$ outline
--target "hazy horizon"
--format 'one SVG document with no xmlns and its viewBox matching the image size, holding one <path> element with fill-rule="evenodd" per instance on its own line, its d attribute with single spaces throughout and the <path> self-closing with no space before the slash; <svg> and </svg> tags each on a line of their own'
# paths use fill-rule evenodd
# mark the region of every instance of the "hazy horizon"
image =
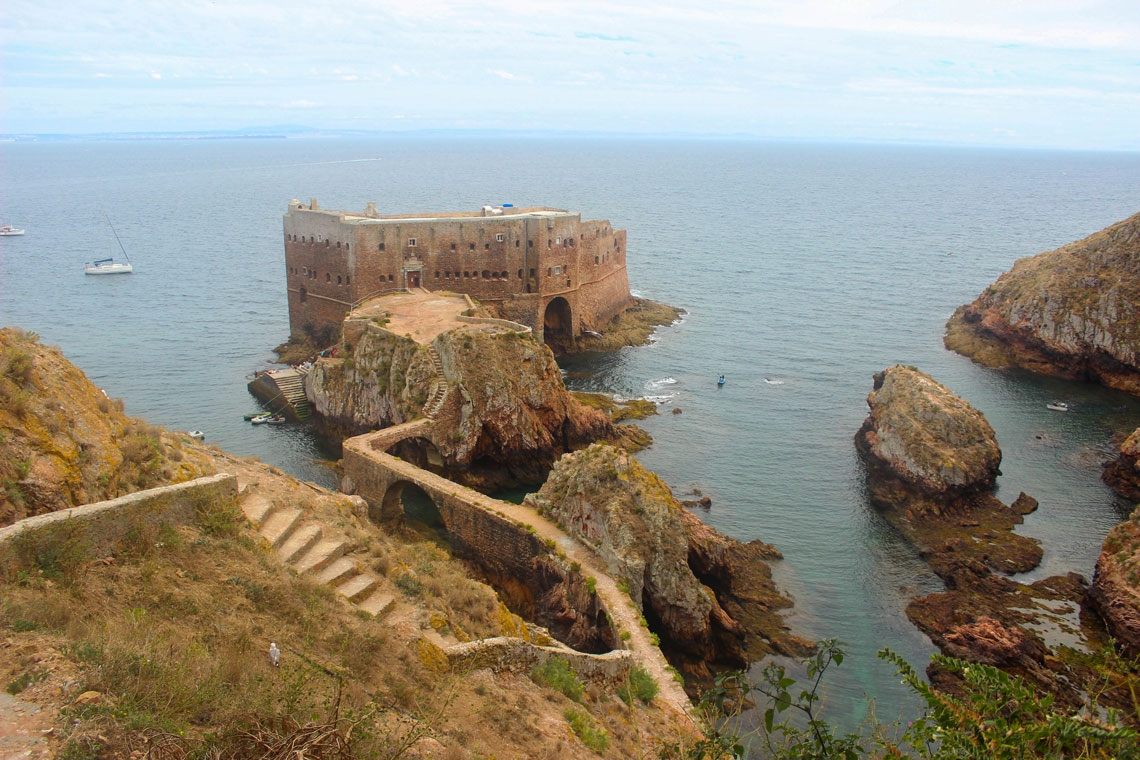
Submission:
<svg viewBox="0 0 1140 760">
<path fill-rule="evenodd" d="M 7 135 L 66 135 L 223 132 L 301 124 L 314 131 L 388 133 L 432 131 L 714 136 L 842 142 L 889 142 L 1093 150 L 1140 150 L 1140 12 L 1124 0 L 1046 0 L 1030 3 L 807 0 L 608 2 L 422 0 L 414 5 L 334 0 L 320 6 L 289 0 L 248 0 L 221 5 L 175 0 L 81 0 L 77 2 L 10 0 L 0 11 L 0 133 Z"/>
</svg>

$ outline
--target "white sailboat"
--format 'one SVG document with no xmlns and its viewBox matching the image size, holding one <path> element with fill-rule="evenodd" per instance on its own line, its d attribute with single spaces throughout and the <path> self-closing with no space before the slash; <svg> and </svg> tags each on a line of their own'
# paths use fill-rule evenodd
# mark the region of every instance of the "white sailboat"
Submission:
<svg viewBox="0 0 1140 760">
<path fill-rule="evenodd" d="M 9 224 L 0 225 L 0 236 L 21 236 L 25 234 L 25 230 L 21 228 L 17 228 Z"/>
<path fill-rule="evenodd" d="M 85 264 L 85 274 L 90 275 L 133 273 L 133 267 L 125 250 L 109 218 L 105 215 L 107 222 L 122 252 L 125 262 L 116 262 L 113 257 L 93 261 Z"/>
</svg>

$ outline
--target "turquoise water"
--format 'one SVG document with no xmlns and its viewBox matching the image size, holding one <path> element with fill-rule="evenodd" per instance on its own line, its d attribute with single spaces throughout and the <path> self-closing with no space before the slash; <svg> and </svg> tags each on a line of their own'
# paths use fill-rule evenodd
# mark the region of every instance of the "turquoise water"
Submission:
<svg viewBox="0 0 1140 760">
<path fill-rule="evenodd" d="M 773 542 L 786 555 L 776 574 L 797 603 L 790 620 L 807 636 L 843 638 L 850 652 L 830 689 L 828 707 L 845 724 L 861 718 L 865 694 L 879 695 L 879 717 L 891 718 L 911 702 L 873 652 L 887 644 L 921 665 L 932 649 L 901 614 L 908 599 L 941 587 L 916 554 L 868 505 L 852 439 L 864 416 L 872 373 L 894 363 L 914 364 L 965 397 L 991 420 L 1004 452 L 999 497 L 1008 502 L 1022 489 L 1042 502 L 1021 531 L 1044 542 L 1045 562 L 1029 578 L 1074 570 L 1089 577 L 1103 537 L 1128 508 L 1098 482 L 1110 437 L 1140 424 L 1140 400 L 1091 386 L 981 368 L 941 347 L 942 324 L 956 306 L 971 300 L 1017 259 L 1087 235 L 1140 210 L 1140 155 L 739 142 L 411 138 L 381 141 L 235 141 L 0 145 L 0 218 L 29 230 L 25 237 L 0 239 L 0 322 L 35 329 L 138 415 L 172 428 L 203 428 L 209 441 L 240 455 L 250 454 L 329 486 L 335 481 L 306 428 L 250 426 L 240 416 L 255 407 L 244 383 L 287 335 L 281 219 L 289 199 L 315 197 L 327 208 L 362 208 L 369 199 L 388 212 L 465 209 L 498 202 L 569 207 L 629 230 L 629 279 L 635 291 L 689 310 L 682 323 L 660 330 L 651 346 L 564 361 L 572 387 L 662 399 L 664 415 L 643 422 L 657 443 L 639 457 L 683 495 L 695 488 L 714 499 L 708 522 L 739 539 Z M 105 207 L 137 267 L 131 276 L 92 278 L 82 275 L 82 263 L 107 252 Z M 1069 400 L 1073 411 L 1063 415 L 1043 409 L 1053 397 Z"/>
</svg>

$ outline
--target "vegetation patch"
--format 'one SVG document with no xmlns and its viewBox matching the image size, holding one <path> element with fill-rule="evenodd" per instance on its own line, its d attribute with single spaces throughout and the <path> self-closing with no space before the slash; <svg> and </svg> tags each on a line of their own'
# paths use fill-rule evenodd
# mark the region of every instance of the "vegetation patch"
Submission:
<svg viewBox="0 0 1140 760">
<path fill-rule="evenodd" d="M 580 702 L 584 693 L 584 688 L 577 675 L 563 658 L 551 658 L 543 663 L 535 665 L 530 672 L 531 680 L 542 686 L 554 689 L 573 701 Z"/>
</svg>

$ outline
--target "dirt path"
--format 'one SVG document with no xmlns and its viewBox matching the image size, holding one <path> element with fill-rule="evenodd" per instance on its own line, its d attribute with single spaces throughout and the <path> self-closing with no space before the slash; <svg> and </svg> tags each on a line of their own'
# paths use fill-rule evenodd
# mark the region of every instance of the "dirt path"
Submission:
<svg viewBox="0 0 1140 760">
<path fill-rule="evenodd" d="M 45 731 L 51 728 L 53 721 L 51 713 L 38 705 L 20 700 L 5 692 L 0 692 L 0 756 L 6 760 L 33 760 L 46 759 L 53 756 Z"/>
</svg>

